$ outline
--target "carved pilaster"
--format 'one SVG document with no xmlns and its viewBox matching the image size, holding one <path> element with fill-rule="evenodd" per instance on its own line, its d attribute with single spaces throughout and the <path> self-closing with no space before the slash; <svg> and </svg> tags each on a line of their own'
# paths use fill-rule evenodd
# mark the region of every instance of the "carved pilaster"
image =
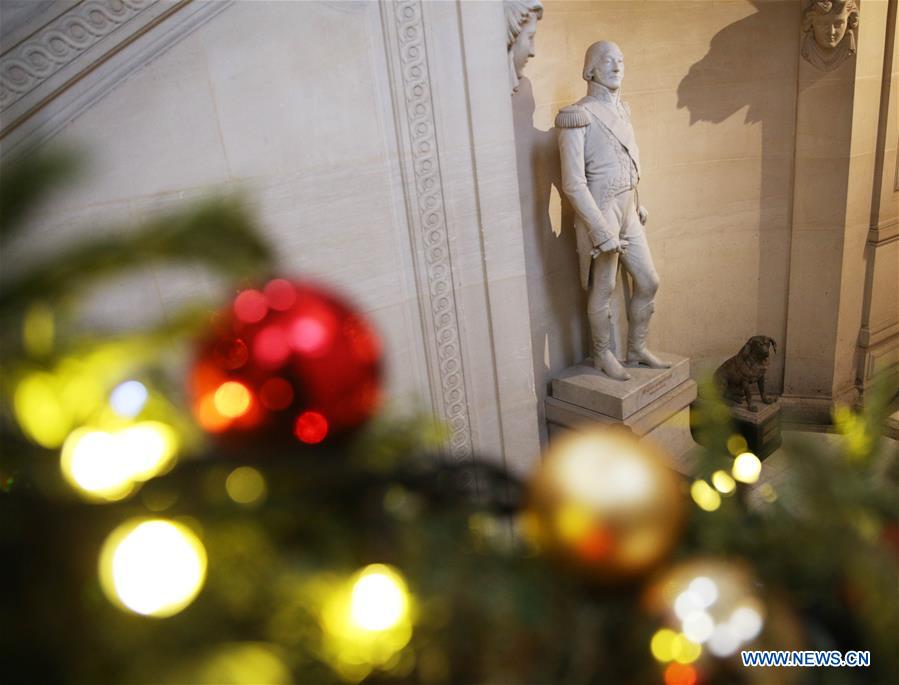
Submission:
<svg viewBox="0 0 899 685">
<path fill-rule="evenodd" d="M 422 309 L 424 328 L 429 339 L 428 362 L 432 388 L 439 388 L 432 400 L 450 429 L 449 448 L 452 455 L 460 458 L 472 453 L 472 440 L 461 347 L 442 179 L 421 2 L 413 0 L 382 4 L 382 15 L 388 47 L 402 158 L 409 223 L 414 250 L 417 255 L 419 291 L 427 300 Z"/>
</svg>

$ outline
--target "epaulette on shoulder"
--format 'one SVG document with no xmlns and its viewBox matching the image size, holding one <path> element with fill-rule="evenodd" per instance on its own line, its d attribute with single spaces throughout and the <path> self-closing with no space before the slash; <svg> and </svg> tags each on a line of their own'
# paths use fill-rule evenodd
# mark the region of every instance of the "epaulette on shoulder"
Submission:
<svg viewBox="0 0 899 685">
<path fill-rule="evenodd" d="M 588 126 L 590 122 L 589 116 L 585 110 L 578 105 L 571 105 L 561 109 L 557 114 L 555 120 L 555 126 L 558 128 L 578 128 Z"/>
</svg>

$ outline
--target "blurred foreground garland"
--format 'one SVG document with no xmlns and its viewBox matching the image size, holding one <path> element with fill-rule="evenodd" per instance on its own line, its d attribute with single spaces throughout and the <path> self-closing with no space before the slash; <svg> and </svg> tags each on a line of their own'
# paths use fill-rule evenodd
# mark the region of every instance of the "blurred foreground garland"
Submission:
<svg viewBox="0 0 899 685">
<path fill-rule="evenodd" d="M 834 422 L 844 436 L 825 451 L 802 442 L 789 448 L 794 477 L 778 492 L 770 483 L 753 488 L 761 466 L 727 426 L 727 414 L 706 417 L 717 448 L 704 452 L 691 483 L 660 466 L 660 456 L 623 434 L 590 431 L 554 444 L 528 486 L 486 460 L 450 463 L 440 456 L 441 430 L 426 419 L 382 416 L 332 436 L 320 428 L 334 401 L 310 423 L 300 422 L 316 401 L 303 379 L 344 368 L 344 358 L 317 366 L 294 356 L 314 355 L 323 332 L 304 318 L 310 309 L 279 308 L 290 282 L 259 290 L 244 289 L 235 301 L 236 323 L 206 325 L 208 317 L 191 309 L 155 329 L 98 339 L 80 333 L 71 312 L 96 282 L 150 261 L 201 264 L 233 281 L 258 280 L 272 271 L 271 254 L 237 204 L 212 201 L 190 211 L 156 220 L 142 229 L 84 242 L 43 263 L 5 275 L 0 292 L 3 414 L 0 429 L 0 577 L 5 596 L 0 608 L 3 682 L 144 683 L 666 683 L 899 683 L 899 597 L 899 516 L 897 459 L 883 448 L 879 433 L 895 388 L 886 383 L 869 397 L 862 413 L 839 409 Z M 42 156 L 1 171 L 0 236 L 5 243 L 73 163 L 67 158 Z M 868 668 L 742 668 L 738 650 L 871 650 Z M 176 347 L 199 332 L 206 338 L 194 374 L 216 364 L 193 408 L 201 426 L 221 435 L 212 441 L 190 420 Z M 265 430 L 237 440 L 227 426 L 243 417 L 256 399 L 272 412 L 297 410 L 300 395 L 306 403 L 288 431 Z M 369 334 L 357 317 L 315 290 L 311 300 L 326 319 L 353 322 L 336 329 L 374 362 Z M 289 354 L 266 330 L 265 309 L 302 339 Z M 359 392 L 367 413 L 377 392 L 375 367 L 360 367 Z M 218 417 L 197 411 L 204 396 Z"/>
</svg>

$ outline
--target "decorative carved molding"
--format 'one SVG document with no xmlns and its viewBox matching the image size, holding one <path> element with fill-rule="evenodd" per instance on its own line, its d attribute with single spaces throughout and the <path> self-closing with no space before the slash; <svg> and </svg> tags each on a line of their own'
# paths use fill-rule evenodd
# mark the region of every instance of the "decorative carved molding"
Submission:
<svg viewBox="0 0 899 685">
<path fill-rule="evenodd" d="M 435 349 L 435 358 L 429 360 L 432 378 L 439 378 L 441 412 L 450 429 L 449 448 L 453 457 L 462 458 L 472 453 L 472 440 L 453 280 L 448 231 L 438 150 L 421 3 L 417 0 L 404 0 L 383 5 L 386 21 L 392 23 L 393 30 L 387 33 L 398 58 L 395 100 L 405 118 L 406 140 L 403 146 L 411 160 L 411 177 L 406 179 L 407 197 L 411 211 L 410 222 L 423 257 L 428 316 Z"/>
<path fill-rule="evenodd" d="M 861 382 L 860 386 L 862 390 L 867 390 L 876 376 L 889 371 L 895 375 L 899 375 L 899 335 L 867 347 L 860 346 L 857 348 L 859 356 L 857 375 Z"/>
<path fill-rule="evenodd" d="M 35 17 L 35 25 L 0 56 L 0 134 L 4 155 L 22 152 L 44 143 L 131 73 L 159 55 L 231 4 L 232 0 L 197 2 L 192 0 L 88 0 L 71 4 L 67 9 Z"/>
<path fill-rule="evenodd" d="M 0 63 L 0 113 L 9 107 L 73 61 L 80 55 L 128 21 L 155 4 L 159 0 L 91 0 L 76 6 L 44 27 L 29 39 L 14 47 L 2 56 Z"/>
<path fill-rule="evenodd" d="M 858 344 L 859 348 L 868 348 L 879 344 L 886 340 L 895 337 L 899 338 L 899 321 L 895 321 L 890 323 L 878 330 L 872 331 L 867 326 L 863 326 L 860 332 Z"/>
<path fill-rule="evenodd" d="M 894 218 L 888 221 L 880 223 L 871 227 L 868 233 L 868 244 L 876 248 L 899 240 L 899 219 Z"/>
</svg>

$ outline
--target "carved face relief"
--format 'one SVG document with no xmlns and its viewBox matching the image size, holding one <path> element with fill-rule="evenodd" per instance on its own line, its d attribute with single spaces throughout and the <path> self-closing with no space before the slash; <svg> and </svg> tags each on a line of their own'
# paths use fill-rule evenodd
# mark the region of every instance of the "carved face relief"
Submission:
<svg viewBox="0 0 899 685">
<path fill-rule="evenodd" d="M 803 17 L 803 29 L 805 33 L 801 53 L 808 62 L 825 71 L 830 71 L 836 68 L 856 51 L 856 31 L 858 27 L 858 6 L 856 0 L 810 0 Z"/>
<path fill-rule="evenodd" d="M 516 38 L 510 49 L 511 57 L 516 76 L 521 79 L 525 67 L 529 59 L 535 57 L 535 39 L 538 18 L 535 13 L 530 12 L 527 21 L 523 24 L 520 32 Z"/>
<path fill-rule="evenodd" d="M 593 68 L 593 80 L 601 84 L 610 90 L 618 90 L 621 86 L 624 74 L 624 59 L 623 54 L 617 45 L 611 44 L 599 55 L 598 59 Z"/>
<path fill-rule="evenodd" d="M 845 35 L 848 27 L 849 15 L 849 11 L 848 7 L 844 6 L 843 10 L 827 14 L 814 13 L 812 16 L 812 27 L 816 41 L 820 47 L 825 48 L 834 49 L 841 42 Z"/>
</svg>

